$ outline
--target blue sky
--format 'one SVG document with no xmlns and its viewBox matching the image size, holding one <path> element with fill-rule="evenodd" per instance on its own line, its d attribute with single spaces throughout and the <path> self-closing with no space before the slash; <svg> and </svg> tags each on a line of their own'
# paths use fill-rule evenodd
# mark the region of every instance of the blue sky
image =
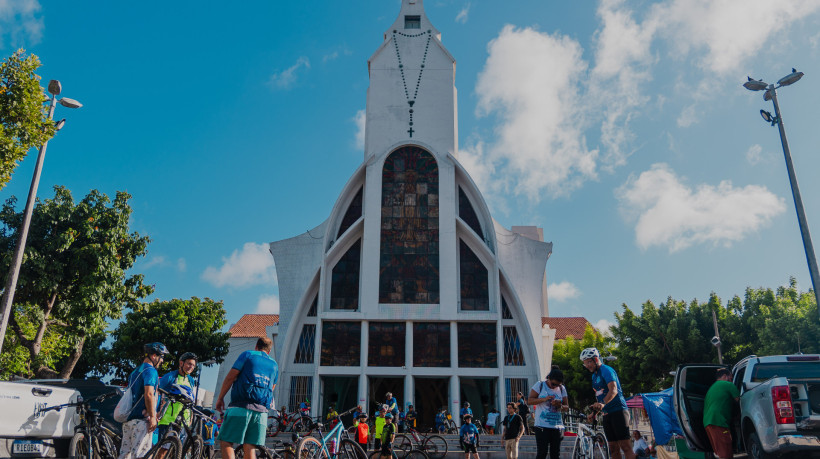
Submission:
<svg viewBox="0 0 820 459">
<path fill-rule="evenodd" d="M 807 77 L 778 92 L 810 227 L 820 232 L 820 197 L 817 110 L 820 105 L 820 1 L 695 0 L 570 2 L 427 0 L 426 11 L 457 63 L 460 158 L 478 183 L 496 219 L 505 226 L 538 224 L 555 247 L 547 266 L 551 316 L 585 316 L 594 323 L 612 321 L 624 302 L 636 310 L 645 301 L 706 299 L 713 290 L 725 300 L 751 286 L 777 287 L 795 275 L 801 290 L 811 287 L 777 131 L 762 121 L 757 111 L 772 104 L 741 87 L 748 75 L 774 82 L 795 67 Z M 362 160 L 361 121 L 368 85 L 367 62 L 398 13 L 399 0 L 343 2 L 181 1 L 158 5 L 103 1 L 0 0 L 0 50 L 5 57 L 21 46 L 42 58 L 42 79 L 61 79 L 64 95 L 84 102 L 82 110 L 57 109 L 68 124 L 49 145 L 38 196 L 51 198 L 53 185 L 66 185 L 78 200 L 94 187 L 112 196 L 118 189 L 132 193 L 133 229 L 152 238 L 148 256 L 134 267 L 156 286 L 155 298 L 208 297 L 224 301 L 231 324 L 245 313 L 278 311 L 275 269 L 265 243 L 301 234 L 326 219 L 342 187 Z M 29 155 L 0 196 L 26 198 L 36 154 Z"/>
</svg>

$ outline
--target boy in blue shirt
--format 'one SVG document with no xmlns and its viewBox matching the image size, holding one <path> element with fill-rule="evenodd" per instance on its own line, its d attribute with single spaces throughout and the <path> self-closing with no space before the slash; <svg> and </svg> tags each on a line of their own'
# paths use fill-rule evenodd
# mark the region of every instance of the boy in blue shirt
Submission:
<svg viewBox="0 0 820 459">
<path fill-rule="evenodd" d="M 477 449 L 479 442 L 479 432 L 476 426 L 472 422 L 472 414 L 465 414 L 463 417 L 463 423 L 461 427 L 459 435 L 465 454 L 465 459 L 470 459 L 472 454 L 477 459 L 479 458 L 477 451 Z"/>
</svg>

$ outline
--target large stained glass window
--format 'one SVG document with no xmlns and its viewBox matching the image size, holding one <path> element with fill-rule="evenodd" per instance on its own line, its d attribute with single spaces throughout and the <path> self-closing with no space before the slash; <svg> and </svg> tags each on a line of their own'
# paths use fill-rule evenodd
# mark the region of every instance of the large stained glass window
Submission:
<svg viewBox="0 0 820 459">
<path fill-rule="evenodd" d="M 361 331 L 361 322 L 333 321 L 325 321 L 322 326 L 321 363 L 322 366 L 358 366 L 360 361 Z"/>
<path fill-rule="evenodd" d="M 439 286 L 439 195 L 437 163 L 431 154 L 416 146 L 406 146 L 392 153 L 385 161 L 382 180 L 382 202 L 379 295 L 379 303 L 404 304 L 436 304 L 440 301 Z"/>
<path fill-rule="evenodd" d="M 335 265 L 332 271 L 331 296 L 330 301 L 330 309 L 358 310 L 359 297 L 359 283 L 361 240 L 357 240 Z"/>
<path fill-rule="evenodd" d="M 350 204 L 341 222 L 337 236 L 341 236 L 354 223 L 362 216 L 362 208 L 363 188 L 360 188 Z"/>
<path fill-rule="evenodd" d="M 489 311 L 488 273 L 488 270 L 464 241 L 460 240 L 460 254 L 461 310 L 470 310 Z"/>
<path fill-rule="evenodd" d="M 369 322 L 368 345 L 368 366 L 400 367 L 405 365 L 405 323 L 389 322 Z"/>
<path fill-rule="evenodd" d="M 480 223 L 476 213 L 471 203 L 461 187 L 458 188 L 459 196 L 459 217 L 473 229 L 482 239 L 484 238 Z"/>
<path fill-rule="evenodd" d="M 416 367 L 450 367 L 451 332 L 449 323 L 426 323 L 413 323 L 413 365 Z"/>
<path fill-rule="evenodd" d="M 483 368 L 498 368 L 497 336 L 495 323 L 478 323 L 460 322 L 458 326 L 458 367 Z"/>
<path fill-rule="evenodd" d="M 294 363 L 314 363 L 315 332 L 316 324 L 304 324 L 299 340 L 294 360 Z"/>
<path fill-rule="evenodd" d="M 506 366 L 524 366 L 525 364 L 524 356 L 517 330 L 515 326 L 503 326 L 504 344 L 504 361 Z"/>
</svg>

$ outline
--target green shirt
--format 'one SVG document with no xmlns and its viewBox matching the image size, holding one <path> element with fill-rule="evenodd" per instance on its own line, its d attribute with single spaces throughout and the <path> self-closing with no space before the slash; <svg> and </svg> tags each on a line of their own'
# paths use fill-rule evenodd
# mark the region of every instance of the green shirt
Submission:
<svg viewBox="0 0 820 459">
<path fill-rule="evenodd" d="M 180 402 L 171 402 L 167 408 L 162 418 L 158 421 L 158 425 L 167 425 L 176 420 L 178 414 L 183 408 L 183 404 Z M 188 377 L 184 375 L 178 375 L 174 384 L 190 387 Z M 190 422 L 191 414 L 189 412 L 184 414 L 184 417 L 186 424 Z"/>
<path fill-rule="evenodd" d="M 722 427 L 730 427 L 730 421 L 735 400 L 739 396 L 739 392 L 736 386 L 730 381 L 718 380 L 711 386 L 706 395 L 704 402 L 704 407 L 703 426 L 712 425 Z"/>
</svg>

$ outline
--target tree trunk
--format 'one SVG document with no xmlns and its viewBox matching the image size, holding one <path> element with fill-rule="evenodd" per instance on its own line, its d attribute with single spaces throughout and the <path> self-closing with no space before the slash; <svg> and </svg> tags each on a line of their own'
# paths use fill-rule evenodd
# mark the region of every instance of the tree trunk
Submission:
<svg viewBox="0 0 820 459">
<path fill-rule="evenodd" d="M 57 292 L 55 291 L 45 307 L 43 309 L 43 320 L 39 326 L 36 334 L 29 346 L 29 349 L 33 362 L 41 351 L 42 343 L 49 321 L 49 318 L 56 300 Z"/>
<path fill-rule="evenodd" d="M 82 335 L 74 349 L 72 349 L 71 353 L 68 360 L 59 375 L 59 379 L 67 379 L 69 378 L 82 354 L 83 349 L 85 340 L 86 339 L 84 335 Z"/>
</svg>

